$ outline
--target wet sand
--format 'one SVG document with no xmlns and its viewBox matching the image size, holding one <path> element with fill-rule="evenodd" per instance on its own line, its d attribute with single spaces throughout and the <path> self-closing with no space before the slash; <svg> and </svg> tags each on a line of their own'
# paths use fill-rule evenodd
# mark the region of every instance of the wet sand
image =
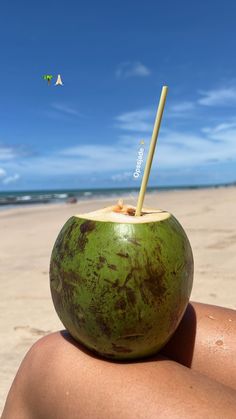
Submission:
<svg viewBox="0 0 236 419">
<path fill-rule="evenodd" d="M 82 202 L 72 205 L 51 205 L 5 210 L 0 212 L 0 262 L 1 266 L 0 275 L 0 310 L 1 314 L 0 331 L 1 335 L 0 344 L 0 413 L 8 391 L 14 376 L 25 354 L 32 344 L 42 336 L 63 327 L 56 315 L 51 299 L 48 274 L 49 261 L 51 250 L 58 232 L 67 219 L 73 214 L 90 211 L 117 203 L 116 198 Z M 194 255 L 195 267 L 194 284 L 191 299 L 196 301 L 225 306 L 236 310 L 236 187 L 183 191 L 170 191 L 146 195 L 144 207 L 160 208 L 170 211 L 175 215 L 186 231 L 191 243 Z M 136 204 L 136 200 L 129 198 L 124 203 Z"/>
</svg>

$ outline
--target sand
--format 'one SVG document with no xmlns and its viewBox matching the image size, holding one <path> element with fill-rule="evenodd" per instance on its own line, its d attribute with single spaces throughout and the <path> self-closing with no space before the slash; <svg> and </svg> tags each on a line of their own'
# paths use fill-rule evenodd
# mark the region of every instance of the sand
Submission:
<svg viewBox="0 0 236 419">
<path fill-rule="evenodd" d="M 63 327 L 55 313 L 50 294 L 48 272 L 50 253 L 56 237 L 64 222 L 73 214 L 95 210 L 116 203 L 116 198 L 76 203 L 74 204 L 47 205 L 39 207 L 8 209 L 0 212 L 0 232 L 1 236 L 0 245 L 0 293 L 1 297 L 0 306 L 1 319 L 0 324 L 0 413 L 9 388 L 22 359 L 32 344 L 42 336 Z M 194 254 L 195 266 L 194 284 L 191 299 L 197 301 L 214 304 L 236 309 L 236 187 L 223 188 L 164 192 L 150 194 L 145 197 L 145 207 L 161 208 L 172 212 L 178 219 L 186 231 L 190 240 Z M 129 198 L 128 203 L 135 205 L 133 200 Z"/>
</svg>

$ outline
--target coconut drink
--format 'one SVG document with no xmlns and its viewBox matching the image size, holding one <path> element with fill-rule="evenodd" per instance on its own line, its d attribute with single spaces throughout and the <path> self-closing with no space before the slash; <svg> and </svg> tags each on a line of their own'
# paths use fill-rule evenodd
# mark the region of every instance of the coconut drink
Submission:
<svg viewBox="0 0 236 419">
<path fill-rule="evenodd" d="M 118 204 L 88 213 L 75 215 L 68 220 L 59 234 L 52 252 L 50 267 L 50 279 L 52 298 L 59 317 L 66 328 L 74 338 L 91 350 L 105 357 L 115 359 L 135 359 L 154 354 L 164 346 L 176 329 L 184 313 L 191 293 L 193 273 L 193 257 L 188 239 L 183 229 L 175 217 L 166 211 L 144 208 L 140 216 L 134 217 L 135 206 Z"/>
<path fill-rule="evenodd" d="M 89 349 L 103 357 L 118 360 L 138 359 L 155 354 L 167 343 L 179 325 L 189 301 L 193 279 L 193 257 L 191 247 L 185 231 L 175 217 L 167 211 L 143 207 L 143 202 L 153 157 L 168 87 L 163 87 L 144 173 L 136 207 L 128 204 L 124 205 L 122 199 L 116 204 L 90 212 L 74 215 L 66 223 L 60 232 L 53 248 L 50 264 L 50 283 L 53 302 L 59 317 L 66 328 L 75 339 Z"/>
</svg>

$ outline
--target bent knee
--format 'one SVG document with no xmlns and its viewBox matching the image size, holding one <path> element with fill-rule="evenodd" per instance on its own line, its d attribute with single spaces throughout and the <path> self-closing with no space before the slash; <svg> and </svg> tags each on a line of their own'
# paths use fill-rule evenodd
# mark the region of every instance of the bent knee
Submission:
<svg viewBox="0 0 236 419">
<path fill-rule="evenodd" d="M 22 361 L 11 387 L 4 408 L 2 419 L 13 419 L 17 418 L 22 419 L 37 417 L 34 413 L 38 411 L 39 407 L 37 401 L 38 400 L 45 398 L 45 391 L 46 391 L 55 385 L 57 372 L 63 364 L 64 340 L 60 332 L 56 332 L 41 338 L 33 344 Z M 61 359 L 62 362 L 57 361 Z"/>
<path fill-rule="evenodd" d="M 49 353 L 49 354 L 57 348 L 59 348 L 61 340 L 61 333 L 59 332 L 56 332 L 49 334 L 42 337 L 35 342 L 31 347 L 27 353 L 26 356 L 27 359 L 36 358 L 39 356 L 43 356 Z"/>
<path fill-rule="evenodd" d="M 71 365 L 75 365 L 79 370 L 81 365 L 92 362 L 92 358 L 82 346 L 74 341 L 66 331 L 61 331 L 59 332 L 52 333 L 41 338 L 32 345 L 25 358 L 24 363 L 24 368 L 30 385 L 34 387 L 36 383 L 41 383 L 45 386 L 56 382 L 71 371 Z"/>
<path fill-rule="evenodd" d="M 35 412 L 43 412 L 40 417 L 52 417 L 47 413 L 56 408 L 59 399 L 65 395 L 65 388 L 70 388 L 71 393 L 80 387 L 80 383 L 84 383 L 87 375 L 87 371 L 99 370 L 107 364 L 106 361 L 98 359 L 90 354 L 82 345 L 78 344 L 71 338 L 67 332 L 55 332 L 41 338 L 33 344 L 23 360 L 16 376 L 9 395 L 9 401 L 8 405 L 13 409 L 14 414 L 2 417 L 5 419 L 15 419 L 15 417 L 21 419 L 35 418 Z M 24 406 L 23 412 L 30 412 L 29 416 L 25 413 L 20 417 L 15 414 L 15 405 L 19 411 L 19 406 Z"/>
<path fill-rule="evenodd" d="M 32 394 L 35 388 L 41 381 L 45 382 L 48 376 L 52 376 L 55 363 L 57 360 L 59 355 L 62 351 L 63 339 L 59 331 L 45 336 L 41 338 L 33 344 L 25 356 L 20 366 L 13 383 L 15 388 L 20 389 L 22 393 Z"/>
<path fill-rule="evenodd" d="M 31 401 L 38 379 L 37 369 L 40 369 L 42 357 L 46 358 L 46 353 L 49 348 L 49 345 L 52 345 L 56 338 L 55 333 L 54 336 L 46 336 L 35 343 L 29 350 L 21 363 L 8 394 L 2 416 L 2 419 L 12 419 L 16 418 L 23 419 L 32 418 Z"/>
<path fill-rule="evenodd" d="M 63 361 L 63 357 L 67 354 L 66 345 L 67 347 L 65 340 L 60 332 L 55 332 L 41 338 L 32 345 L 25 358 L 22 364 L 24 364 L 24 368 L 29 376 L 29 381 L 34 383 L 36 381 L 40 380 L 41 377 L 46 375 L 48 378 L 50 372 L 51 377 L 54 369 L 59 368 Z"/>
</svg>

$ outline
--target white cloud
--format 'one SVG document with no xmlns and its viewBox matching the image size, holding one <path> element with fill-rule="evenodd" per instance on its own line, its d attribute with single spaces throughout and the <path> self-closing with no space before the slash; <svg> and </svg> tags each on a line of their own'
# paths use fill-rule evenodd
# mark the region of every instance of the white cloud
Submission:
<svg viewBox="0 0 236 419">
<path fill-rule="evenodd" d="M 19 160 L 14 161 L 14 165 L 9 161 L 9 167 L 4 167 L 9 173 L 18 173 L 26 178 L 32 175 L 41 177 L 42 172 L 46 179 L 49 176 L 65 176 L 69 175 L 78 176 L 88 176 L 88 178 L 108 173 L 113 181 L 120 181 L 128 179 L 130 175 L 135 169 L 139 144 L 138 137 L 130 136 L 130 143 L 128 137 L 108 146 L 96 144 L 82 144 L 77 147 L 71 147 L 57 151 L 46 156 L 33 156 L 32 158 L 24 160 L 24 164 L 20 164 Z M 229 127 L 219 130 L 218 126 L 208 128 L 207 132 L 196 134 L 178 131 L 166 131 L 162 133 L 157 146 L 153 162 L 153 170 L 158 169 L 172 169 L 181 170 L 188 167 L 195 168 L 210 161 L 225 161 L 228 159 L 236 159 L 236 126 L 234 129 Z M 149 145 L 146 142 L 146 153 Z"/>
<path fill-rule="evenodd" d="M 146 77 L 150 75 L 151 73 L 150 69 L 146 66 L 140 62 L 122 62 L 118 67 L 116 71 L 116 77 L 118 78 L 122 78 L 137 77 L 135 76 L 142 77 Z"/>
<path fill-rule="evenodd" d="M 92 145 L 82 144 L 77 147 L 71 147 L 44 155 L 33 156 L 29 159 L 17 159 L 5 163 L 4 168 L 9 173 L 17 173 L 25 179 L 30 178 L 45 178 L 52 176 L 86 175 L 89 177 L 105 173 L 112 173 L 123 172 L 128 170 L 132 170 L 135 166 L 136 162 L 137 147 L 134 145 L 127 146 L 118 143 L 110 146 L 105 146 L 97 144 L 90 144 Z"/>
<path fill-rule="evenodd" d="M 0 145 L 0 161 L 5 162 L 9 160 L 13 160 L 17 158 L 18 157 L 27 157 L 32 156 L 33 153 L 30 147 L 28 146 L 20 145 L 10 146 L 4 145 Z"/>
<path fill-rule="evenodd" d="M 166 129 L 161 131 L 161 136 L 154 159 L 160 167 L 167 168 L 180 168 L 204 164 L 210 161 L 224 161 L 228 159 L 236 159 L 236 121 L 230 120 L 214 126 L 205 128 L 196 135 L 191 132 L 184 132 L 176 130 L 168 130 Z M 121 130 L 133 131 L 137 133 L 137 136 L 122 135 L 120 138 L 124 146 L 129 146 L 129 139 L 131 144 L 137 144 L 137 137 L 142 138 L 143 132 L 146 132 L 145 144 L 148 144 L 147 140 L 151 141 L 149 137 L 153 129 L 154 113 L 149 109 L 144 109 L 122 114 L 117 117 L 118 125 Z M 195 104 L 191 102 L 183 102 L 172 106 L 171 111 L 181 112 L 185 113 L 195 108 Z"/>
<path fill-rule="evenodd" d="M 201 92 L 200 93 L 203 97 L 197 101 L 200 105 L 211 106 L 231 106 L 236 104 L 236 87 L 229 87 L 227 88 L 220 88 L 218 89 Z"/>
<path fill-rule="evenodd" d="M 4 177 L 4 180 L 3 178 L 2 183 L 7 185 L 7 184 L 15 182 L 20 178 L 20 175 L 16 173 L 17 174 L 15 174 L 11 176 Z"/>
<path fill-rule="evenodd" d="M 112 175 L 111 178 L 114 181 L 120 182 L 123 181 L 130 179 L 131 179 L 133 174 L 130 172 L 125 171 L 125 172 Z"/>
<path fill-rule="evenodd" d="M 26 179 L 32 176 L 46 179 L 50 176 L 78 176 L 99 179 L 99 176 L 105 174 L 114 182 L 121 182 L 127 180 L 131 177 L 136 165 L 137 154 L 141 139 L 145 139 L 145 150 L 147 154 L 155 116 L 155 108 L 146 108 L 123 113 L 115 118 L 119 133 L 118 140 L 107 145 L 99 144 L 82 144 L 75 147 L 68 147 L 43 155 L 34 155 L 26 159 L 11 159 L 14 154 L 10 147 L 3 147 L 6 158 L 1 165 L 0 176 L 5 177 L 4 184 L 16 180 L 19 175 Z M 210 126 L 207 126 L 195 133 L 191 129 L 187 132 L 180 129 L 161 129 L 160 135 L 153 162 L 152 172 L 160 169 L 176 170 L 176 174 L 190 167 L 197 171 L 199 166 L 215 161 L 224 162 L 230 159 L 236 159 L 236 119 L 228 118 Z M 185 101 L 173 104 L 170 111 L 183 114 L 194 109 L 194 104 Z M 7 176 L 6 172 L 16 174 L 12 176 Z"/>
<path fill-rule="evenodd" d="M 195 109 L 195 104 L 192 102 L 188 101 L 184 101 L 182 102 L 176 103 L 170 106 L 168 110 L 168 115 L 169 117 L 171 113 L 172 118 L 174 116 L 180 117 L 178 116 L 182 116 L 186 117 L 186 113 Z"/>
<path fill-rule="evenodd" d="M 214 127 L 207 127 L 202 130 L 207 134 L 208 138 L 214 141 L 214 144 L 220 143 L 220 145 L 222 148 L 222 154 L 226 154 L 225 153 L 229 154 L 229 158 L 230 158 L 230 154 L 231 152 L 231 157 L 235 157 L 236 147 L 236 122 L 234 122 L 229 123 L 223 123 L 218 125 Z"/>
<path fill-rule="evenodd" d="M 15 158 L 17 154 L 15 150 L 14 149 L 10 147 L 0 146 L 0 160 L 7 160 Z"/>
<path fill-rule="evenodd" d="M 0 178 L 6 176 L 6 171 L 4 169 L 0 168 Z"/>
<path fill-rule="evenodd" d="M 148 132 L 152 131 L 155 116 L 154 112 L 150 109 L 142 109 L 140 110 L 124 113 L 116 117 L 115 120 L 119 122 L 118 123 L 117 126 L 121 129 L 129 131 Z"/>
<path fill-rule="evenodd" d="M 116 126 L 122 130 L 131 131 L 142 133 L 150 133 L 152 132 L 155 119 L 156 115 L 156 110 L 153 106 L 153 108 L 146 108 L 134 111 L 128 112 L 119 115 L 114 119 L 117 121 Z M 166 118 L 189 118 L 194 113 L 191 111 L 195 110 L 195 104 L 192 102 L 185 101 L 187 102 L 180 102 L 169 106 L 165 114 Z"/>
<path fill-rule="evenodd" d="M 222 123 L 217 125 L 217 126 L 209 128 L 210 127 L 206 127 L 202 129 L 202 133 L 203 132 L 211 134 L 213 133 L 224 132 L 230 130 L 234 128 L 236 128 L 236 122 L 228 122 L 226 123 Z"/>
<path fill-rule="evenodd" d="M 36 176 L 42 174 L 42 166 L 44 176 L 83 175 L 91 176 L 109 173 L 112 180 L 117 181 L 126 180 L 135 169 L 137 154 L 141 139 L 145 140 L 145 152 L 147 153 L 155 117 L 155 107 L 136 110 L 118 115 L 115 119 L 120 134 L 117 141 L 107 145 L 99 144 L 82 144 L 75 147 L 67 147 L 45 156 L 33 156 L 29 159 L 25 159 L 21 165 L 18 159 L 14 159 L 14 166 L 9 160 L 9 168 L 5 163 L 3 167 L 10 173 L 17 173 L 28 176 L 32 173 Z M 191 167 L 196 167 L 200 164 L 205 164 L 211 161 L 225 161 L 229 159 L 236 159 L 236 120 L 229 119 L 217 124 L 206 127 L 194 134 L 191 130 L 187 132 L 180 129 L 170 130 L 166 129 L 161 131 L 154 158 L 154 167 L 169 169 L 173 168 L 180 169 Z M 170 105 L 170 111 L 184 114 L 194 109 L 195 104 L 189 101 L 184 101 Z"/>
<path fill-rule="evenodd" d="M 61 112 L 66 114 L 78 116 L 82 116 L 80 112 L 76 109 L 72 107 L 67 105 L 68 104 L 58 103 L 52 103 L 51 106 L 54 109 Z"/>
<path fill-rule="evenodd" d="M 160 163 L 163 161 L 166 167 L 177 166 L 195 166 L 200 164 L 204 164 L 210 161 L 218 161 L 223 162 L 229 160 L 236 159 L 236 128 L 229 128 L 226 123 L 224 129 L 221 125 L 221 129 L 219 131 L 219 125 L 208 128 L 203 134 L 194 135 L 190 133 L 172 132 L 162 136 L 162 140 L 160 144 L 159 153 L 160 151 L 159 158 Z"/>
<path fill-rule="evenodd" d="M 114 148 L 113 147 L 100 144 L 88 144 L 90 145 L 83 144 L 79 145 L 81 146 L 70 147 L 63 149 L 59 151 L 59 155 L 63 156 L 72 157 L 79 157 L 84 158 L 88 157 L 94 159 L 98 159 L 102 158 L 103 154 L 108 156 L 113 153 Z"/>
<path fill-rule="evenodd" d="M 60 150 L 56 156 L 52 157 L 52 169 L 61 168 L 58 170 L 65 170 L 70 173 L 70 169 L 79 173 L 91 173 L 91 171 L 104 172 L 123 170 L 130 166 L 132 167 L 135 163 L 135 151 L 133 154 L 131 149 L 135 150 L 135 146 L 130 144 L 129 147 L 120 143 L 108 146 L 97 144 L 92 144 L 88 145 L 84 144 L 76 147 L 71 147 Z"/>
</svg>

